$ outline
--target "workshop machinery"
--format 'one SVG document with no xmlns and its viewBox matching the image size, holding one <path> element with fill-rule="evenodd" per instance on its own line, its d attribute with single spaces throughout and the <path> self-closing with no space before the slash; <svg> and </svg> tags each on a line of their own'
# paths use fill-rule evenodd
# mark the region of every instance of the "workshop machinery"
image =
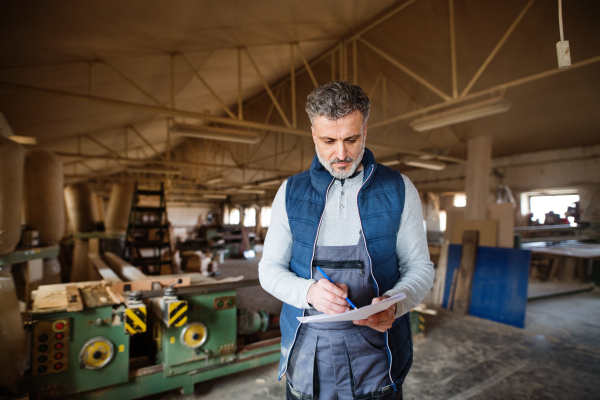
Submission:
<svg viewBox="0 0 600 400">
<path fill-rule="evenodd" d="M 271 325 L 268 314 L 263 310 L 256 312 L 238 308 L 236 288 L 258 284 L 257 280 L 222 282 L 196 274 L 185 274 L 184 278 L 156 276 L 148 277 L 148 281 L 121 282 L 113 273 L 111 281 L 89 282 L 74 284 L 41 286 L 36 293 L 30 319 L 31 345 L 31 380 L 30 399 L 76 398 L 81 399 L 131 399 L 179 388 L 183 394 L 192 393 L 196 383 L 277 361 L 280 355 L 279 327 Z M 96 256 L 93 265 L 97 266 L 104 263 Z M 102 273 L 106 275 L 108 267 Z"/>
</svg>

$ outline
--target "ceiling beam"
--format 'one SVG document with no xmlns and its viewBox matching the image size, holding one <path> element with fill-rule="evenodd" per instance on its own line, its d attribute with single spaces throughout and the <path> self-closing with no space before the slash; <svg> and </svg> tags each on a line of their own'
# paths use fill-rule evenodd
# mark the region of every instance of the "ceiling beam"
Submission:
<svg viewBox="0 0 600 400">
<path fill-rule="evenodd" d="M 262 130 L 268 130 L 302 136 L 311 137 L 311 133 L 307 131 L 290 127 L 279 126 L 256 122 L 212 116 L 190 111 L 174 109 L 107 98 L 57 90 L 13 83 L 2 81 L 0 85 L 11 89 L 29 92 L 39 93 L 73 99 L 71 100 L 86 101 L 111 106 L 157 114 L 161 114 L 173 117 L 182 117 L 207 121 L 220 124 L 238 126 Z"/>
<path fill-rule="evenodd" d="M 570 68 L 564 69 L 554 68 L 550 70 L 532 75 L 494 86 L 490 88 L 486 89 L 446 102 L 439 103 L 416 110 L 412 111 L 384 120 L 370 124 L 369 128 L 376 128 L 384 125 L 389 124 L 423 114 L 427 112 L 446 107 L 489 94 L 534 81 L 561 73 L 565 73 L 574 69 L 600 62 L 600 55 L 579 62 L 573 63 Z"/>
<path fill-rule="evenodd" d="M 466 96 L 470 90 L 491 62 L 501 48 L 524 16 L 535 0 L 530 0 L 508 29 L 489 55 L 480 67 L 476 73 L 460 95 L 462 97 Z"/>
<path fill-rule="evenodd" d="M 61 157 L 70 157 L 82 159 L 110 160 L 114 161 L 123 162 L 139 163 L 154 164 L 170 166 L 195 167 L 212 167 L 230 169 L 244 169 L 250 171 L 257 171 L 271 173 L 292 175 L 301 172 L 297 170 L 283 170 L 233 165 L 225 165 L 197 162 L 171 161 L 167 161 L 151 159 L 140 159 L 126 158 L 122 157 L 117 159 L 113 156 L 76 153 L 72 153 L 58 151 L 53 153 Z"/>
<path fill-rule="evenodd" d="M 369 48 L 377 54 L 408 75 L 439 96 L 444 100 L 448 101 L 452 98 L 447 95 L 423 78 L 411 70 L 403 64 L 382 50 L 365 40 L 366 39 L 359 38 L 358 40 Z"/>
</svg>

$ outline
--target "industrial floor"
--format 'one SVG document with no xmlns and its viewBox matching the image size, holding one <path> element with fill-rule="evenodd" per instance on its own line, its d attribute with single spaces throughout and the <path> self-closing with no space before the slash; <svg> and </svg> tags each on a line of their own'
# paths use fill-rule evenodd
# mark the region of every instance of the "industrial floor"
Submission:
<svg viewBox="0 0 600 400">
<path fill-rule="evenodd" d="M 403 387 L 404 399 L 600 399 L 600 289 L 595 291 L 530 301 L 527 310 L 526 329 L 521 329 L 469 316 L 458 316 L 442 310 L 436 317 L 428 316 L 426 323 L 426 336 L 414 340 L 414 363 Z M 198 384 L 193 395 L 184 396 L 174 392 L 147 397 L 146 400 L 200 399 L 205 400 L 244 399 L 285 399 L 285 382 L 277 382 L 277 364 L 266 366 Z M 240 289 L 238 304 L 253 309 L 263 307 L 271 313 L 277 311 L 281 303 L 269 296 L 260 287 Z M 227 260 L 221 267 L 221 277 L 243 275 L 247 278 L 257 278 L 257 259 L 251 260 Z"/>
</svg>

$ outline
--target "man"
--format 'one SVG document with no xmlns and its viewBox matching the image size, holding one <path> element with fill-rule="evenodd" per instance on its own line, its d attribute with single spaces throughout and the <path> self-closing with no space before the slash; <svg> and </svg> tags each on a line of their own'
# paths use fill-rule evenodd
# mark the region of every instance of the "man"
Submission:
<svg viewBox="0 0 600 400">
<path fill-rule="evenodd" d="M 282 184 L 273 202 L 271 220 L 259 269 L 260 283 L 265 290 L 284 302 L 280 320 L 282 336 L 282 352 L 279 371 L 279 380 L 286 372 L 287 384 L 286 399 L 402 399 L 401 386 L 412 363 L 412 344 L 408 311 L 419 303 L 432 286 L 434 273 L 428 251 L 419 196 L 411 182 L 397 171 L 375 163 L 373 155 L 365 146 L 370 102 L 360 87 L 348 83 L 333 81 L 315 89 L 307 97 L 306 110 L 311 121 L 316 154 L 309 170 L 293 176 Z M 299 324 L 297 316 L 342 313 L 349 309 L 346 297 L 359 307 L 374 303 L 401 292 L 406 293 L 406 299 L 365 320 L 342 322 Z M 317 265 L 337 284 L 332 284 L 316 269 Z"/>
</svg>

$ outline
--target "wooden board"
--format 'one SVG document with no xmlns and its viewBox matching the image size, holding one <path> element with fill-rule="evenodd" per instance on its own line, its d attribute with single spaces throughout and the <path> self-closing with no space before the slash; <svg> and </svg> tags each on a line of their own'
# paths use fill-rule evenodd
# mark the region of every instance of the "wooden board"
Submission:
<svg viewBox="0 0 600 400">
<path fill-rule="evenodd" d="M 171 278 L 163 279 L 163 278 L 129 282 L 115 283 L 112 286 L 112 291 L 115 293 L 120 293 L 128 291 L 142 291 L 159 290 L 175 283 L 178 279 L 182 279 L 182 283 L 174 285 L 175 287 L 188 286 L 191 284 L 191 277 L 182 277 L 180 278 Z"/>
<path fill-rule="evenodd" d="M 464 220 L 464 207 L 446 207 L 446 229 L 444 233 L 444 240 L 452 241 L 452 234 L 455 227 L 458 221 Z"/>
<path fill-rule="evenodd" d="M 456 279 L 456 292 L 454 295 L 454 301 L 453 310 L 466 315 L 469 311 L 471 300 L 472 284 L 477 258 L 479 232 L 474 230 L 464 231 L 463 238 L 461 259 Z"/>
<path fill-rule="evenodd" d="M 91 265 L 101 277 L 101 279 L 106 280 L 112 283 L 118 283 L 122 281 L 114 271 L 101 259 L 99 255 L 90 253 L 88 255 L 88 259 Z"/>
<path fill-rule="evenodd" d="M 66 309 L 67 305 L 67 301 L 66 286 L 62 285 L 58 285 L 54 286 L 40 286 L 37 291 L 35 297 L 35 304 L 37 308 L 42 309 L 48 309 L 57 308 Z"/>
<path fill-rule="evenodd" d="M 488 219 L 498 221 L 498 247 L 509 248 L 514 248 L 514 209 L 512 203 L 503 203 L 501 204 L 490 204 L 488 207 Z"/>
<path fill-rule="evenodd" d="M 479 246 L 497 247 L 498 225 L 498 221 L 492 220 L 461 220 L 456 222 L 452 234 L 451 244 L 461 244 L 462 242 L 463 232 L 471 230 L 475 230 L 479 232 Z"/>
</svg>

